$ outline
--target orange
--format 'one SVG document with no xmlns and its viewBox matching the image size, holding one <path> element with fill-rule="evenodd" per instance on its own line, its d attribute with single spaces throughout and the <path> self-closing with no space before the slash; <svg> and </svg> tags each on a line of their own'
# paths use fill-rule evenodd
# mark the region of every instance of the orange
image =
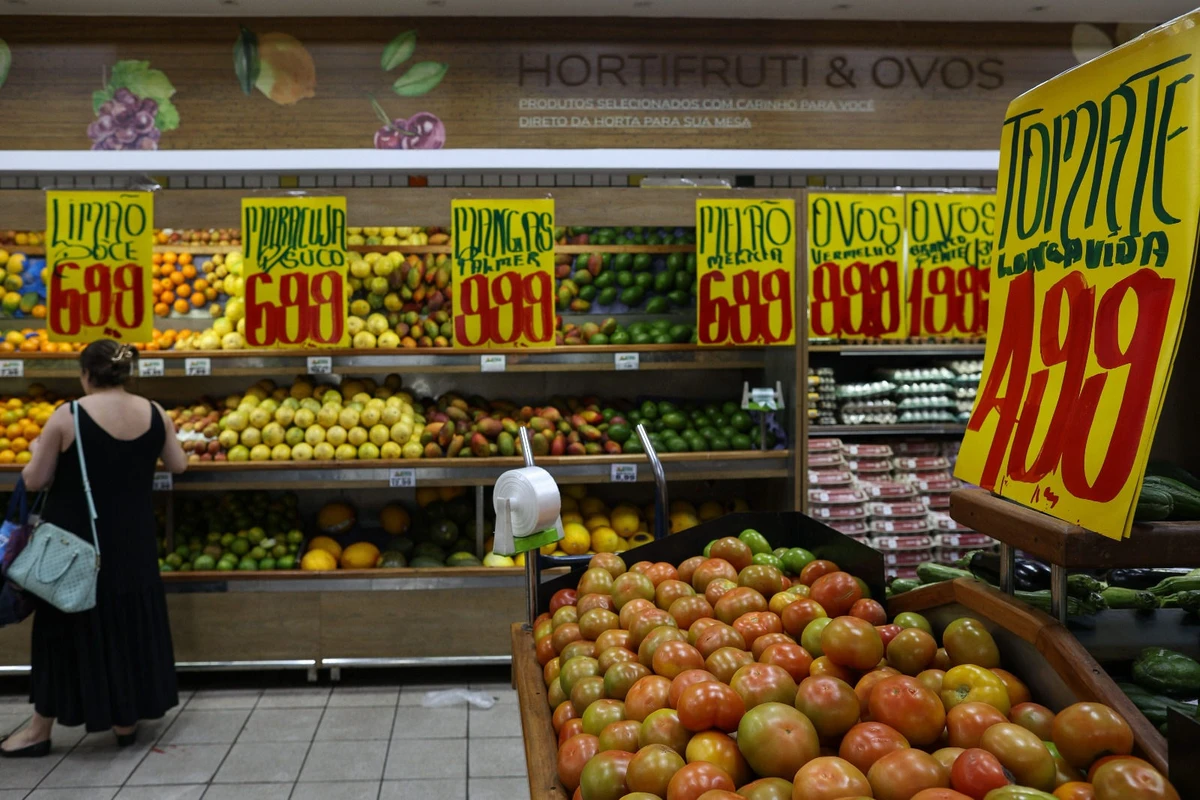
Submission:
<svg viewBox="0 0 1200 800">
<path fill-rule="evenodd" d="M 31 440 L 41 433 L 41 428 L 34 422 L 30 421 L 26 421 L 23 425 L 22 435 L 27 439 Z"/>
<path fill-rule="evenodd" d="M 188 300 L 184 299 L 177 299 L 174 304 L 174 309 L 177 313 L 186 314 L 190 308 Z"/>
<path fill-rule="evenodd" d="M 32 457 L 32 453 L 28 451 L 24 451 L 16 454 L 15 461 L 16 464 L 24 465 L 30 462 Z"/>
<path fill-rule="evenodd" d="M 167 264 L 172 264 L 176 263 L 177 259 L 177 253 L 169 251 L 162 254 L 162 261 Z"/>
<path fill-rule="evenodd" d="M 14 463 L 16 455 L 13 451 L 9 449 L 0 451 L 0 464 L 10 464 Z"/>
<path fill-rule="evenodd" d="M 170 311 L 170 307 L 166 303 L 160 302 L 155 304 L 154 309 L 154 314 L 157 316 L 164 317 L 168 315 Z"/>
<path fill-rule="evenodd" d="M 205 295 L 201 292 L 197 291 L 190 298 L 191 305 L 197 308 L 204 306 L 206 299 Z"/>
<path fill-rule="evenodd" d="M 204 290 L 204 294 L 207 299 L 211 301 L 217 299 L 218 295 L 218 291 L 214 287 L 209 287 Z"/>
<path fill-rule="evenodd" d="M 10 341 L 4 341 L 0 343 L 0 352 L 14 352 L 16 348 Z"/>
<path fill-rule="evenodd" d="M 343 552 L 341 546 L 334 540 L 327 536 L 317 536 L 310 541 L 308 547 L 308 552 L 312 552 L 318 550 L 322 550 L 330 554 L 336 559 L 340 558 Z"/>
<path fill-rule="evenodd" d="M 168 304 L 168 305 L 174 302 L 176 298 L 174 292 L 170 291 L 165 291 L 160 294 L 158 299 L 161 303 Z"/>
<path fill-rule="evenodd" d="M 155 251 L 152 255 L 152 264 L 157 265 L 163 263 L 163 254 Z"/>
<path fill-rule="evenodd" d="M 193 285 L 193 289 L 198 292 L 204 292 L 209 286 L 208 280 L 201 278 L 194 281 Z"/>
<path fill-rule="evenodd" d="M 177 286 L 184 283 L 185 277 L 183 273 L 179 271 L 175 271 L 170 274 L 170 281 Z"/>
<path fill-rule="evenodd" d="M 32 308 L 31 313 L 34 318 L 43 319 L 47 317 L 47 306 L 43 304 L 37 304 Z"/>
<path fill-rule="evenodd" d="M 338 563 L 336 557 L 323 549 L 311 550 L 305 554 L 301 561 L 300 567 L 302 570 L 315 571 L 325 571 L 337 569 Z"/>
<path fill-rule="evenodd" d="M 29 443 L 25 438 L 19 436 L 11 440 L 11 447 L 15 452 L 19 453 L 28 449 Z"/>
<path fill-rule="evenodd" d="M 187 262 L 183 267 L 181 271 L 185 278 L 190 279 L 194 278 L 198 275 L 195 266 Z"/>
<path fill-rule="evenodd" d="M 192 254 L 185 252 L 178 255 L 178 263 L 183 264 L 191 264 L 193 259 Z"/>
<path fill-rule="evenodd" d="M 35 339 L 28 339 L 22 342 L 19 349 L 25 352 L 35 352 L 39 350 L 39 340 Z"/>
<path fill-rule="evenodd" d="M 376 567 L 381 557 L 380 551 L 375 545 L 368 542 L 359 542 L 349 545 L 343 552 L 340 559 L 341 568 L 346 569 L 370 569 Z"/>
</svg>

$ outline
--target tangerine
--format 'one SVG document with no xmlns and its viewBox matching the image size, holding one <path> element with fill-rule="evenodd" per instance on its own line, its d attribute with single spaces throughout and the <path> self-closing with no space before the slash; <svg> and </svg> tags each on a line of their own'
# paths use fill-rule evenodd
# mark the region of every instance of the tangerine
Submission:
<svg viewBox="0 0 1200 800">
<path fill-rule="evenodd" d="M 28 451 L 22 451 L 24 452 L 17 453 L 15 459 L 15 463 L 21 465 L 29 463 L 32 457 L 32 453 Z"/>
</svg>

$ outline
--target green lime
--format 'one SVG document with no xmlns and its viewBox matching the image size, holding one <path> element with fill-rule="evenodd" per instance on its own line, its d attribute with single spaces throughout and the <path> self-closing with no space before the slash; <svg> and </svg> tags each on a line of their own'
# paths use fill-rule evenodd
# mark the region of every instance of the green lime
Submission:
<svg viewBox="0 0 1200 800">
<path fill-rule="evenodd" d="M 588 340 L 588 345 L 599 345 L 601 346 L 609 344 L 609 337 L 602 333 L 598 333 L 591 336 Z"/>
<path fill-rule="evenodd" d="M 615 345 L 625 345 L 629 344 L 631 340 L 629 334 L 625 331 L 619 330 L 610 335 L 610 344 Z"/>
</svg>

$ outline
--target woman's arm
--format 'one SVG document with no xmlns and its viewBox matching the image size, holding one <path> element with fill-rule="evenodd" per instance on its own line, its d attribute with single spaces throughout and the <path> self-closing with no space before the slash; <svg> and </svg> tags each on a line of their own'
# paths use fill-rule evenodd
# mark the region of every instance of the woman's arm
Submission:
<svg viewBox="0 0 1200 800">
<path fill-rule="evenodd" d="M 153 406 L 160 415 L 165 426 L 166 434 L 161 455 L 161 460 L 169 472 L 176 474 L 183 473 L 187 468 L 187 458 L 175 434 L 174 422 L 168 417 L 162 407 L 152 401 Z"/>
<path fill-rule="evenodd" d="M 62 450 L 66 432 L 72 425 L 70 405 L 64 404 L 55 411 L 41 433 L 31 445 L 32 459 L 22 470 L 22 475 L 27 491 L 38 492 L 48 486 L 52 479 L 56 468 L 58 458 Z"/>
</svg>

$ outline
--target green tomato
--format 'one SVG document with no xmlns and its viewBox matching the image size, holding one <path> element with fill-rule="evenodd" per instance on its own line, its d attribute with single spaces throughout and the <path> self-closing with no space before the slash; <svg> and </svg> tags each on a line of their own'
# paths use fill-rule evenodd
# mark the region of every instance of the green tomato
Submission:
<svg viewBox="0 0 1200 800">
<path fill-rule="evenodd" d="M 784 566 L 786 572 L 791 575 L 799 575 L 803 568 L 816 559 L 815 555 L 806 549 L 798 547 L 794 547 L 786 550 L 785 554 L 781 556 Z"/>
<path fill-rule="evenodd" d="M 710 551 L 712 547 L 716 540 L 712 540 L 707 543 L 703 549 L 702 554 L 705 558 L 710 558 Z"/>
<path fill-rule="evenodd" d="M 784 569 L 783 561 L 778 557 L 772 553 L 755 553 L 752 558 L 752 564 L 769 565 L 776 568 L 782 573 Z"/>
<path fill-rule="evenodd" d="M 903 628 L 918 628 L 932 635 L 932 628 L 928 620 L 923 616 L 915 612 L 902 612 L 896 616 L 893 622 Z"/>
<path fill-rule="evenodd" d="M 772 548 L 764 536 L 754 529 L 746 529 L 737 537 L 748 546 L 753 554 L 758 554 L 763 553 L 767 554 L 771 553 Z"/>
<path fill-rule="evenodd" d="M 830 617 L 821 617 L 811 621 L 805 628 L 802 633 L 801 642 L 801 646 L 811 654 L 814 659 L 824 655 L 821 645 L 821 636 L 825 628 L 832 620 Z"/>
</svg>

